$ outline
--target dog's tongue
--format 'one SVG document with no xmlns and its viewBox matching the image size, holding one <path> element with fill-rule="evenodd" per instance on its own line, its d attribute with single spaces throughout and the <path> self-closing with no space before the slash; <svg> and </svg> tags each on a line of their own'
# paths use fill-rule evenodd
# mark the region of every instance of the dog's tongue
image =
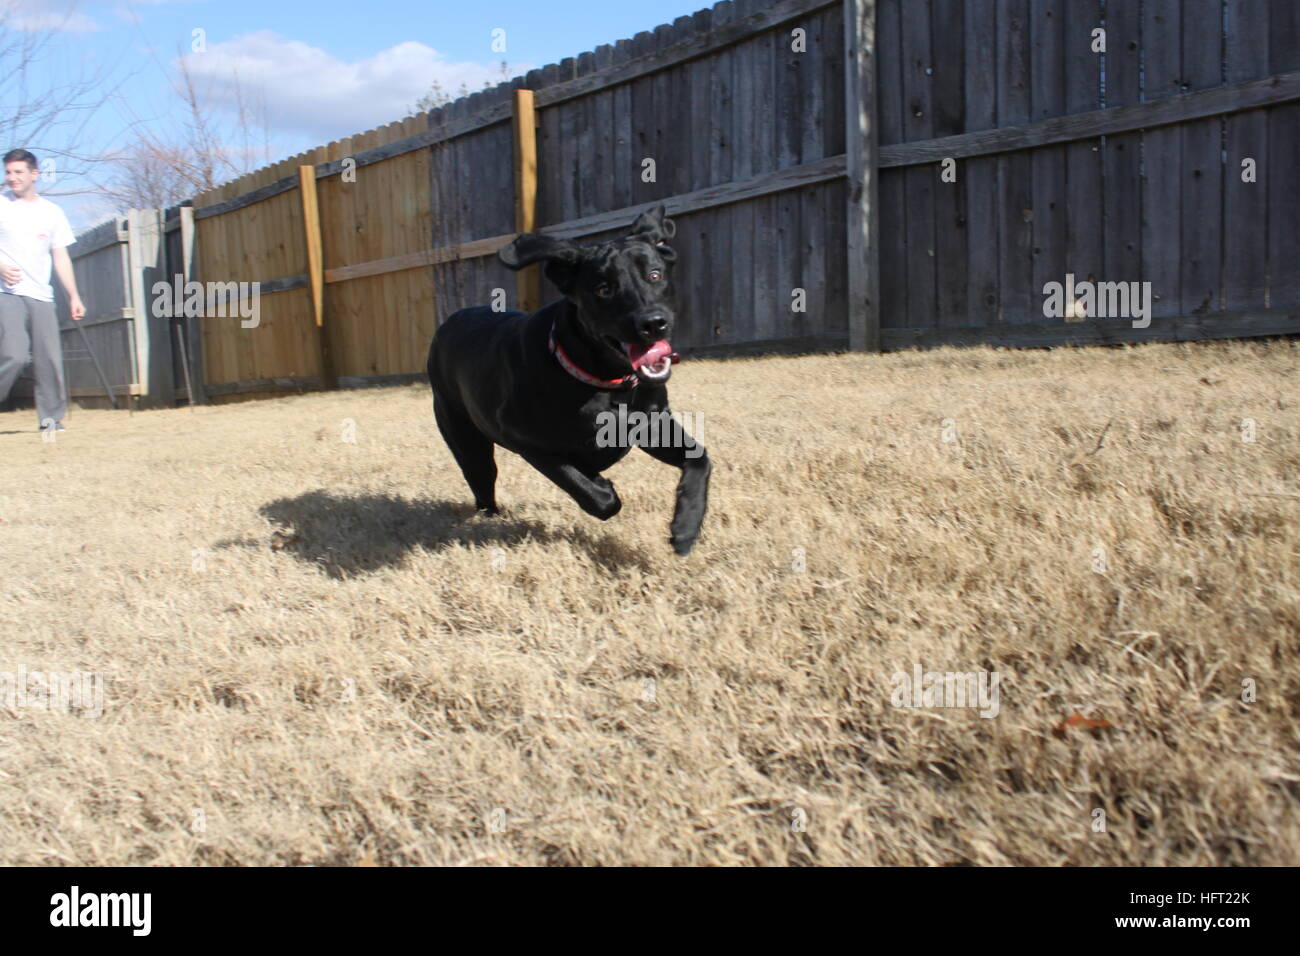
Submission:
<svg viewBox="0 0 1300 956">
<path fill-rule="evenodd" d="M 671 344 L 666 340 L 659 340 L 647 347 L 633 344 L 624 344 L 633 370 L 637 370 L 643 366 L 653 366 L 659 363 L 661 359 L 671 354 Z"/>
</svg>

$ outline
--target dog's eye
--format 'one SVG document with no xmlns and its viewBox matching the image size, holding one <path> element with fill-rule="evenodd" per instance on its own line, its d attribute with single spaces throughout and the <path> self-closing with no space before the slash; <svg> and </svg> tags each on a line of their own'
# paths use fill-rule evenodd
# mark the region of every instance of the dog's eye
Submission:
<svg viewBox="0 0 1300 956">
<path fill-rule="evenodd" d="M 613 293 L 613 289 L 611 285 L 607 283 L 603 283 L 595 287 L 594 291 L 597 296 L 604 297 L 610 297 Z"/>
<path fill-rule="evenodd" d="M 662 273 L 658 270 L 652 270 L 647 277 L 651 282 L 659 281 L 662 277 Z"/>
</svg>

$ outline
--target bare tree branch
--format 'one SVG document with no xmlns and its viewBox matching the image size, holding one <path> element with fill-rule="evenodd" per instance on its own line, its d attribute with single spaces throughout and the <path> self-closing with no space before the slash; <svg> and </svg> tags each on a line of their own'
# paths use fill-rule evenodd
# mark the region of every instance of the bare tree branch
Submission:
<svg viewBox="0 0 1300 956">
<path fill-rule="evenodd" d="M 66 195 L 93 191 L 89 188 L 68 188 L 68 176 L 74 182 L 100 159 L 104 150 L 87 141 L 90 121 L 114 95 L 121 82 L 112 81 L 116 64 L 101 64 L 91 69 L 80 59 L 77 75 L 62 81 L 48 78 L 38 65 L 58 60 L 60 71 L 75 58 L 65 56 L 57 43 L 77 15 L 75 3 L 48 25 L 29 22 L 14 3 L 0 3 L 0 118 L 0 140 L 5 149 L 17 147 L 29 148 L 52 173 L 57 168 L 58 186 L 45 190 L 52 195 Z"/>
</svg>

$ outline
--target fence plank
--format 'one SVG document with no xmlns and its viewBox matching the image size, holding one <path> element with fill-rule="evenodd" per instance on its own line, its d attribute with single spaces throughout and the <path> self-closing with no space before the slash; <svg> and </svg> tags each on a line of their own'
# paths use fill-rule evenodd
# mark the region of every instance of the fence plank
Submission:
<svg viewBox="0 0 1300 956">
<path fill-rule="evenodd" d="M 732 205 L 729 210 L 731 235 L 730 304 L 721 318 L 725 318 L 725 343 L 744 341 L 754 337 L 754 309 L 770 306 L 771 286 L 770 271 L 772 248 L 764 249 L 755 243 L 755 230 L 765 225 L 756 219 L 757 205 L 753 200 Z M 759 103 L 772 103 L 755 95 L 761 86 L 762 50 L 758 39 L 750 38 L 734 47 L 731 54 L 733 98 L 732 121 L 732 179 L 748 179 L 767 168 L 758 154 L 755 133 L 755 106 Z M 734 15 L 743 18 L 753 14 L 759 5 L 758 0 L 735 0 Z M 768 297 L 768 303 L 760 301 L 760 290 L 755 287 L 762 281 L 761 294 Z"/>
<path fill-rule="evenodd" d="M 368 360 L 367 374 L 389 373 L 400 362 L 397 346 L 399 339 L 396 329 L 402 298 L 398 290 L 409 277 L 409 273 L 384 279 L 373 279 L 356 286 L 360 288 L 370 287 L 366 302 L 356 302 L 355 310 L 357 337 L 365 342 L 365 356 Z M 401 223 L 407 218 L 399 212 L 402 188 L 401 168 L 410 154 L 405 154 L 376 165 L 372 177 L 380 192 L 370 204 L 372 239 L 385 254 L 392 254 L 403 249 Z M 373 143 L 377 146 L 401 137 L 396 122 L 376 128 Z"/>
<path fill-rule="evenodd" d="M 1065 249 L 1066 207 L 1065 146 L 1045 146 L 1032 151 L 1033 269 L 1030 317 L 1041 317 L 1042 290 L 1047 282 L 1065 280 L 1066 253 Z M 1031 117 L 1036 120 L 1058 116 L 1065 111 L 1065 0 L 1032 0 L 1030 13 L 1031 61 Z"/>
<path fill-rule="evenodd" d="M 373 187 L 373 179 L 378 171 L 378 165 L 354 170 L 345 181 L 344 177 L 317 184 L 329 198 L 326 207 L 334 213 L 321 224 L 329 230 L 325 238 L 325 261 L 327 268 L 323 278 L 328 284 L 330 264 L 350 261 L 374 248 L 369 241 L 366 219 L 368 208 L 366 193 Z M 355 304 L 365 293 L 355 285 L 350 288 L 331 289 L 326 297 L 326 321 L 329 326 L 329 350 L 339 362 L 333 370 L 333 376 L 365 369 L 367 356 L 353 339 L 359 324 Z M 361 132 L 339 140 L 336 149 L 341 159 L 350 159 L 366 149 L 370 142 L 369 134 Z M 318 376 L 322 381 L 332 373 L 322 362 L 321 331 L 311 326 L 311 346 L 317 357 Z M 285 376 L 286 369 L 264 368 L 258 378 L 277 377 L 301 378 L 302 374 Z M 302 238 L 294 237 L 295 248 L 302 248 Z"/>
<path fill-rule="evenodd" d="M 1267 251 L 1268 223 L 1267 180 L 1259 177 L 1260 166 L 1267 164 L 1268 113 L 1262 109 L 1225 116 L 1226 162 L 1223 185 L 1224 237 L 1222 307 L 1232 311 L 1263 308 L 1266 304 L 1268 258 Z M 1254 0 L 1226 0 L 1225 79 L 1230 84 L 1255 78 L 1268 65 L 1269 35 L 1269 10 Z M 1243 182 L 1242 161 L 1249 158 L 1256 163 L 1256 182 Z"/>
<path fill-rule="evenodd" d="M 602 212 L 616 207 L 614 155 L 615 145 L 612 134 L 616 122 L 614 90 L 605 89 L 592 96 L 590 119 L 594 131 L 592 180 L 591 184 L 591 212 Z M 607 44 L 597 47 L 594 56 L 595 71 L 608 71 L 614 63 L 614 49 L 612 45 Z"/>
<path fill-rule="evenodd" d="M 383 312 L 375 326 L 381 339 L 376 350 L 379 360 L 377 374 L 391 374 L 408 370 L 410 366 L 406 344 L 407 330 L 418 324 L 408 312 L 418 303 L 417 281 L 422 278 L 422 272 L 410 271 L 386 280 L 376 280 L 374 284 L 379 286 Z M 420 198 L 424 207 L 428 205 L 427 196 L 418 196 L 413 191 L 411 171 L 415 169 L 418 153 L 406 153 L 381 164 L 388 176 L 384 205 L 386 210 L 381 225 L 387 236 L 387 248 L 393 255 L 412 248 L 411 226 L 420 219 L 413 200 Z M 390 142 L 405 138 L 404 121 L 387 124 L 386 137 Z M 507 151 L 502 158 L 509 162 L 510 157 Z"/>
<path fill-rule="evenodd" d="M 998 157 L 998 204 L 1001 251 L 999 267 L 1000 281 L 999 322 L 1025 322 L 1041 314 L 1033 284 L 1033 186 L 1031 157 L 1025 153 Z M 1000 126 L 1024 123 L 1030 118 L 1029 61 L 1030 46 L 1029 25 L 1029 0 L 998 0 L 997 120 Z"/>
<path fill-rule="evenodd" d="M 564 173 L 561 131 L 561 106 L 543 108 L 538 103 L 540 136 L 539 151 L 539 216 L 542 223 L 558 223 L 564 221 L 564 211 L 562 189 Z M 543 68 L 543 90 L 559 82 L 559 64 L 550 64 Z"/>
<path fill-rule="evenodd" d="M 1183 159 L 1181 134 L 1179 128 L 1159 128 L 1143 133 L 1142 150 L 1145 178 L 1142 186 L 1141 257 L 1142 279 L 1152 282 L 1152 316 L 1174 316 L 1181 312 L 1181 275 L 1182 237 L 1180 228 Z M 1147 99 L 1179 92 L 1182 84 L 1182 0 L 1145 0 L 1142 12 L 1142 47 L 1145 58 L 1143 98 Z M 1120 272 L 1107 274 L 1109 279 L 1124 281 L 1138 278 L 1129 264 Z"/>
<path fill-rule="evenodd" d="M 968 324 L 967 312 L 968 282 L 967 277 L 968 233 L 966 216 L 967 186 L 963 169 L 957 169 L 955 182 L 944 182 L 939 165 L 934 171 L 936 298 L 936 322 L 939 326 Z M 932 0 L 933 44 L 931 68 L 933 136 L 959 135 L 965 131 L 963 87 L 968 68 L 965 59 L 964 28 L 964 5 L 962 0 Z"/>
<path fill-rule="evenodd" d="M 537 160 L 536 151 L 536 122 L 532 91 L 518 89 L 514 94 L 514 121 L 513 125 L 515 185 L 515 229 L 519 233 L 532 232 L 536 227 Z M 534 311 L 540 307 L 540 265 L 534 265 L 519 271 L 517 275 L 516 291 L 518 307 L 525 311 Z"/>
<path fill-rule="evenodd" d="M 630 193 L 632 204 L 638 206 L 655 196 L 654 185 L 643 181 L 645 159 L 653 159 L 657 166 L 662 161 L 656 154 L 654 77 L 643 77 L 631 83 L 632 137 L 632 164 L 629 174 L 632 184 Z M 655 45 L 654 35 L 648 31 L 642 31 L 632 38 L 632 52 L 634 57 L 647 55 L 653 52 Z"/>
<path fill-rule="evenodd" d="M 674 67 L 655 74 L 651 79 L 652 97 L 654 103 L 653 118 L 653 149 L 657 164 L 656 182 L 651 184 L 649 200 L 654 201 L 668 196 L 677 192 L 674 184 L 681 153 L 685 151 L 685 145 L 680 138 L 673 135 L 673 128 L 680 124 L 680 102 L 674 98 Z M 674 28 L 667 24 L 660 24 L 653 32 L 654 50 L 663 50 L 671 48 L 674 41 Z"/>
<path fill-rule="evenodd" d="M 595 193 L 595 185 L 604 173 L 599 168 L 596 140 L 604 138 L 604 133 L 594 128 L 593 97 L 584 97 L 560 108 L 567 109 L 573 125 L 570 138 L 572 150 L 572 167 L 567 177 L 573 184 L 574 207 L 570 215 L 587 216 L 599 211 Z M 595 53 L 585 52 L 576 57 L 575 76 L 587 76 L 595 72 Z"/>
<path fill-rule="evenodd" d="M 202 318 L 185 312 L 178 319 L 180 327 L 184 329 L 185 339 L 181 358 L 186 363 L 189 379 L 189 388 L 187 398 L 190 404 L 206 404 L 207 400 L 203 382 L 203 345 L 201 328 Z M 196 277 L 197 264 L 195 238 L 196 232 L 192 206 L 182 206 L 179 210 L 179 260 L 170 264 L 176 267 L 171 270 L 173 281 L 178 272 L 182 281 L 187 283 Z"/>
<path fill-rule="evenodd" d="M 1102 155 L 1100 139 L 1087 139 L 1064 146 L 1065 190 L 1064 199 L 1065 221 L 1065 270 L 1082 280 L 1098 281 L 1103 267 L 1102 244 Z M 1080 0 L 1064 3 L 1064 43 L 1063 58 L 1065 70 L 1064 113 L 1074 114 L 1101 109 L 1101 53 L 1092 51 L 1093 41 L 1092 30 L 1100 27 L 1102 10 L 1097 0 Z"/>
<path fill-rule="evenodd" d="M 225 261 L 228 267 L 221 277 L 222 281 L 237 281 L 250 279 L 247 252 L 252 237 L 248 233 L 248 227 L 259 211 L 256 207 L 252 207 L 239 216 L 231 219 L 226 237 L 227 257 Z M 239 323 L 218 319 L 227 331 L 226 337 L 230 344 L 230 355 L 231 363 L 228 372 L 230 378 L 240 380 L 256 377 L 256 366 L 252 350 L 252 336 Z"/>
<path fill-rule="evenodd" d="M 909 309 L 907 271 L 908 256 L 904 173 L 902 169 L 888 170 L 881 169 L 878 176 L 877 203 L 879 210 L 878 245 L 879 249 L 880 319 L 882 328 L 906 326 Z M 875 93 L 878 149 L 904 141 L 902 27 L 899 2 L 888 0 L 878 4 L 876 22 L 876 82 Z"/>
<path fill-rule="evenodd" d="M 1269 193 L 1268 222 L 1269 302 L 1275 307 L 1292 305 L 1300 301 L 1300 252 L 1297 248 L 1297 225 L 1300 221 L 1300 190 L 1296 186 L 1296 165 L 1300 150 L 1300 102 L 1269 110 L 1267 170 L 1264 175 Z M 1269 67 L 1272 74 L 1300 70 L 1300 8 L 1294 3 L 1270 4 L 1270 30 Z"/>
<path fill-rule="evenodd" d="M 906 241 L 908 253 L 905 265 L 908 290 L 908 307 L 905 324 L 909 327 L 929 327 L 937 324 L 937 285 L 934 193 L 939 174 L 938 165 L 932 164 L 904 169 Z M 930 42 L 931 26 L 929 0 L 902 4 L 902 77 L 904 102 L 903 133 L 906 141 L 931 139 L 934 135 L 932 93 L 933 59 Z"/>
<path fill-rule="evenodd" d="M 425 268 L 420 272 L 418 301 L 412 303 L 411 313 L 415 316 L 409 339 L 407 367 L 423 370 L 430 340 L 436 328 L 435 296 L 436 292 L 434 272 L 433 268 Z M 408 230 L 409 240 L 413 246 L 421 246 L 431 231 L 434 210 L 430 178 L 432 158 L 431 151 L 426 149 L 415 154 L 412 171 L 413 183 L 419 214 Z M 413 134 L 427 125 L 422 116 L 413 116 L 408 121 L 408 128 Z"/>
<path fill-rule="evenodd" d="M 1140 176 L 1141 133 L 1104 136 L 1103 144 L 1103 280 L 1127 281 L 1144 276 L 1142 236 L 1143 182 Z M 1107 107 L 1138 103 L 1142 98 L 1140 67 L 1144 40 L 1139 8 L 1134 4 L 1108 4 L 1106 10 L 1107 47 L 1104 60 L 1106 74 L 1105 103 Z"/>
<path fill-rule="evenodd" d="M 877 12 L 874 0 L 846 0 L 843 15 L 843 42 L 846 84 L 844 94 L 847 159 L 843 217 L 829 217 L 836 227 L 843 221 L 843 248 L 847 270 L 845 287 L 847 328 L 852 349 L 878 351 L 880 334 L 879 221 L 876 153 L 877 141 L 875 93 L 877 49 Z M 809 268 L 813 282 L 821 282 L 828 259 L 824 253 Z M 821 332 L 834 324 L 826 314 L 824 305 L 814 327 Z"/>
<path fill-rule="evenodd" d="M 1223 227 L 1222 117 L 1215 117 L 1181 124 L 1183 164 L 1180 275 L 1181 315 L 1221 310 Z M 1223 83 L 1223 29 L 1220 9 L 1202 4 L 1184 7 L 1183 16 L 1191 19 L 1183 25 L 1183 85 L 1197 90 Z"/>
<path fill-rule="evenodd" d="M 632 84 L 622 84 L 613 89 L 614 122 L 612 128 L 614 132 L 613 166 L 611 172 L 613 188 L 613 205 L 618 208 L 630 206 L 633 201 L 633 178 L 635 165 L 633 141 Z M 614 46 L 613 65 L 615 69 L 633 59 L 633 46 L 629 40 L 619 40 Z M 545 222 L 558 222 L 558 219 L 549 219 Z"/>
<path fill-rule="evenodd" d="M 299 170 L 304 232 L 302 238 L 306 256 L 308 281 L 314 319 L 317 329 L 322 377 L 326 387 L 334 387 L 334 357 L 330 348 L 330 328 L 326 327 L 324 320 L 324 293 L 322 245 L 318 199 L 314 169 L 310 166 L 301 166 Z"/>
<path fill-rule="evenodd" d="M 805 281 L 824 288 L 818 326 L 827 335 L 849 338 L 849 347 L 854 347 L 857 341 L 850 325 L 850 272 L 848 256 L 849 210 L 850 190 L 846 178 L 822 182 L 804 192 L 821 195 L 809 201 L 808 207 L 825 209 L 825 229 L 810 228 L 804 242 L 809 249 Z M 866 285 L 867 314 L 861 348 L 867 351 L 878 351 L 880 322 L 879 261 L 868 249 Z M 877 220 L 871 224 L 868 242 L 879 249 L 879 224 Z M 819 235 L 825 237 L 821 251 L 813 246 Z M 860 301 L 861 289 L 853 294 L 852 303 Z"/>
<path fill-rule="evenodd" d="M 757 241 L 767 262 L 771 262 L 771 283 L 765 301 L 760 300 L 755 316 L 753 337 L 760 340 L 779 337 L 782 329 L 796 327 L 798 317 L 791 309 L 791 293 L 796 288 L 803 288 L 808 301 L 806 315 L 818 315 L 819 307 L 815 300 L 822 287 L 820 280 L 804 279 L 802 200 L 806 192 L 766 197 L 758 201 L 759 221 Z M 824 51 L 808 45 L 809 52 L 799 53 L 792 50 L 792 29 L 801 28 L 805 31 L 804 43 L 810 43 L 809 26 L 814 18 L 810 16 L 777 29 L 768 36 L 767 50 L 772 85 L 770 143 L 771 169 L 783 169 L 798 166 L 801 146 L 800 112 L 804 107 L 801 97 L 801 66 L 805 63 L 819 63 Z M 818 220 L 813 220 L 807 226 L 812 229 Z"/>
<path fill-rule="evenodd" d="M 823 186 L 799 190 L 797 212 L 802 253 L 796 272 L 801 287 L 807 291 L 809 322 L 803 327 L 809 336 L 821 335 L 825 329 L 837 327 L 851 338 L 851 347 L 877 350 L 880 307 L 879 270 L 879 221 L 868 221 L 869 233 L 863 237 L 858 210 L 849 210 L 850 186 L 836 191 Z M 819 51 L 820 69 L 807 71 L 801 78 L 812 122 L 811 143 L 806 136 L 802 149 L 810 156 L 848 155 L 849 136 L 856 136 L 854 149 L 867 146 L 855 121 L 851 133 L 849 117 L 864 108 L 872 123 L 870 130 L 873 145 L 879 133 L 874 104 L 862 101 L 865 94 L 875 95 L 874 85 L 867 85 L 858 72 L 850 105 L 849 78 L 851 66 L 844 55 L 850 38 L 847 16 L 860 13 L 842 8 L 818 11 L 810 17 L 809 35 Z M 880 217 L 878 177 L 873 159 L 863 156 L 871 175 L 870 181 L 860 178 L 862 202 L 871 204 L 871 216 Z M 869 84 L 875 84 L 875 34 L 871 34 L 873 49 L 860 68 L 868 71 Z M 849 251 L 849 244 L 860 239 L 870 244 L 862 254 Z M 875 27 L 876 13 L 872 12 L 853 29 L 864 29 L 862 21 Z M 850 312 L 858 329 L 850 333 Z M 855 285 L 850 306 L 850 284 Z"/>
<path fill-rule="evenodd" d="M 714 132 L 711 138 L 711 184 L 723 184 L 733 181 L 733 155 L 735 151 L 733 139 L 733 64 L 735 56 L 734 47 L 721 50 L 714 60 L 712 73 L 711 110 Z M 733 259 L 732 244 L 731 209 L 711 209 L 701 215 L 702 228 L 707 237 L 708 273 L 714 277 L 728 276 Z M 728 313 L 731 296 L 730 282 L 715 279 L 705 285 L 705 308 L 706 320 L 700 334 L 690 344 L 698 346 L 730 341 Z M 727 28 L 737 17 L 731 0 L 723 0 L 712 7 L 714 30 Z"/>
<path fill-rule="evenodd" d="M 965 219 L 968 242 L 966 275 L 968 288 L 966 311 L 968 321 L 991 326 L 998 321 L 1000 289 L 999 266 L 1001 238 L 997 199 L 997 157 L 977 157 L 958 161 L 958 176 L 966 185 Z M 997 122 L 996 48 L 997 25 L 995 0 L 967 0 L 964 7 L 963 46 L 965 69 L 964 118 L 966 132 L 996 128 Z"/>
<path fill-rule="evenodd" d="M 826 262 L 827 250 L 843 250 L 847 240 L 844 223 L 848 208 L 827 207 L 827 195 L 823 189 L 810 188 L 774 196 L 775 213 L 791 232 L 787 238 L 791 259 L 777 288 L 776 330 L 772 335 L 778 338 L 812 334 L 826 326 L 831 289 Z M 791 115 L 786 124 L 797 139 L 790 162 L 815 161 L 827 156 L 828 129 L 838 129 L 843 138 L 847 114 L 843 108 L 837 115 L 828 112 L 832 97 L 837 82 L 842 90 L 846 82 L 844 70 L 834 68 L 844 60 L 843 9 L 818 10 L 785 27 L 803 26 L 806 31 L 807 53 L 786 55 L 794 57 L 800 66 L 789 93 L 796 98 L 787 106 Z M 798 314 L 791 311 L 791 291 L 796 287 L 804 289 L 806 313 Z M 777 36 L 779 48 L 788 52 L 792 39 L 788 29 L 782 29 Z"/>
</svg>

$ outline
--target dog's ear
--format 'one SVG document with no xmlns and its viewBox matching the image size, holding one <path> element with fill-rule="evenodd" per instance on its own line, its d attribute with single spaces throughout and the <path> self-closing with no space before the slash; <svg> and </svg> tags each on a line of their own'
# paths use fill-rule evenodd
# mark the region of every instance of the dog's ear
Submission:
<svg viewBox="0 0 1300 956">
<path fill-rule="evenodd" d="M 534 233 L 524 233 L 498 251 L 497 255 L 502 264 L 513 270 L 518 270 L 538 262 L 545 261 L 544 274 L 566 296 L 572 288 L 582 256 L 581 247 L 570 240 Z"/>
<path fill-rule="evenodd" d="M 657 245 L 675 235 L 675 223 L 670 219 L 665 218 L 665 205 L 660 205 L 640 215 L 633 224 L 631 230 L 631 237 L 644 240 L 652 244 Z"/>
<path fill-rule="evenodd" d="M 513 270 L 518 270 L 543 260 L 576 261 L 579 256 L 579 249 L 571 240 L 535 233 L 524 233 L 498 251 L 498 258 L 504 265 Z"/>
</svg>

